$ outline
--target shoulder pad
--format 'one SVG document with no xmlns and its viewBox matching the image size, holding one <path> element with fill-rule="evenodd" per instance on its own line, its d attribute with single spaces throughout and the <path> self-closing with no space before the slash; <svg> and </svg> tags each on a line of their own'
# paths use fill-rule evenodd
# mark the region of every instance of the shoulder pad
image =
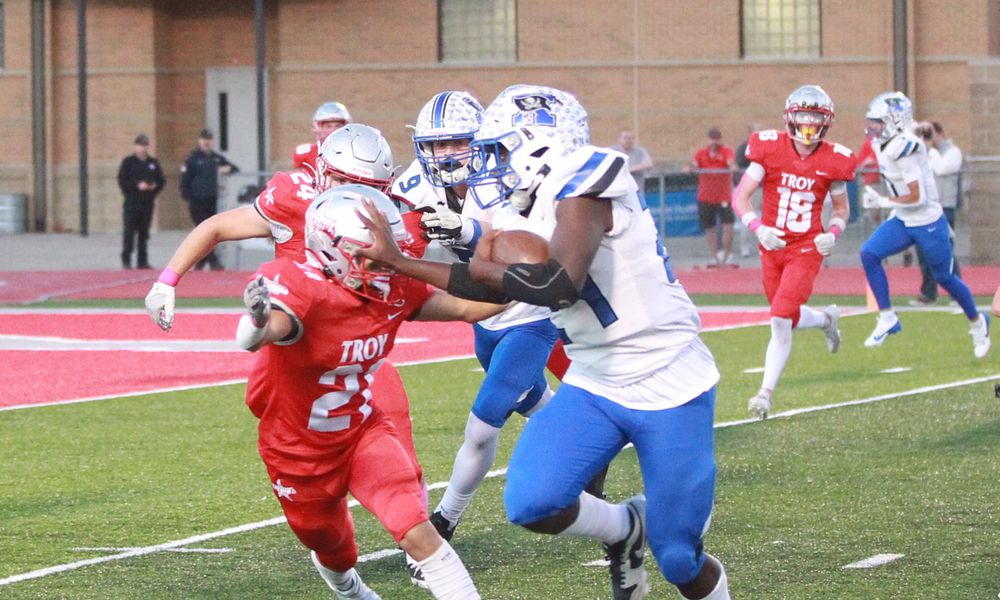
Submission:
<svg viewBox="0 0 1000 600">
<path fill-rule="evenodd" d="M 610 149 L 591 146 L 582 146 L 561 159 L 546 179 L 558 188 L 555 194 L 555 199 L 584 196 L 599 198 L 610 198 L 622 195 L 628 192 L 628 184 L 635 186 L 634 179 L 624 176 L 629 174 L 626 165 L 627 158 L 624 154 Z"/>
<path fill-rule="evenodd" d="M 890 140 L 882 149 L 882 154 L 893 159 L 898 159 L 915 154 L 919 151 L 923 143 L 914 136 L 908 133 L 903 133 Z"/>
</svg>

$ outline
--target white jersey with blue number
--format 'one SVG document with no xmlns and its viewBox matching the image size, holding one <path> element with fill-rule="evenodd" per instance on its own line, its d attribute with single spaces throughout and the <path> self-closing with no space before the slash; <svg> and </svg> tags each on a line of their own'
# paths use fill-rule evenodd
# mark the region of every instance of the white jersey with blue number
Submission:
<svg viewBox="0 0 1000 600">
<path fill-rule="evenodd" d="M 426 206 L 449 208 L 445 188 L 437 187 L 428 182 L 418 160 L 414 160 L 404 172 L 396 178 L 392 186 L 392 194 L 406 200 L 416 209 Z M 549 308 L 516 302 L 502 312 L 478 323 L 482 327 L 494 331 L 549 318 L 550 313 Z M 486 223 L 491 223 L 495 212 L 499 209 L 499 205 L 483 210 L 475 201 L 470 200 L 463 202 L 462 215 Z M 467 261 L 471 258 L 472 250 L 464 247 L 444 246 L 455 259 Z"/>
<path fill-rule="evenodd" d="M 605 199 L 612 203 L 613 226 L 600 243 L 579 300 L 570 307 L 552 313 L 552 320 L 559 329 L 572 364 L 563 381 L 606 397 L 631 409 L 656 410 L 681 405 L 712 387 L 720 377 L 713 358 L 699 338 L 700 320 L 695 307 L 671 272 L 666 251 L 660 241 L 657 228 L 628 171 L 625 154 L 608 149 L 585 145 L 559 160 L 538 189 L 535 202 L 526 218 L 532 230 L 550 239 L 556 224 L 556 207 L 562 199 L 580 196 Z M 495 228 L 518 229 L 516 211 L 507 203 L 504 214 L 494 221 Z"/>
<path fill-rule="evenodd" d="M 873 144 L 880 171 L 891 199 L 909 193 L 909 182 L 918 181 L 921 201 L 905 207 L 896 207 L 891 215 L 899 218 L 908 227 L 924 226 L 936 222 L 944 213 L 938 201 L 938 192 L 935 179 L 927 159 L 927 151 L 923 142 L 911 133 L 905 132 L 889 140 L 884 146 L 877 143 Z"/>
</svg>

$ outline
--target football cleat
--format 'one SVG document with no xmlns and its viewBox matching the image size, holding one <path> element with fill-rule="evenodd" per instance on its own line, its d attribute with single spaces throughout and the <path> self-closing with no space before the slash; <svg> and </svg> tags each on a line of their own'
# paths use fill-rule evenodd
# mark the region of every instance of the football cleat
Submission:
<svg viewBox="0 0 1000 600">
<path fill-rule="evenodd" d="M 347 581 L 338 584 L 338 574 L 321 563 L 315 551 L 310 552 L 312 562 L 321 576 L 334 593 L 334 599 L 339 600 L 382 600 L 380 596 L 365 585 L 357 571 L 352 568 L 344 574 L 348 575 Z"/>
<path fill-rule="evenodd" d="M 440 511 L 436 511 L 430 515 L 429 520 L 442 538 L 446 541 L 450 542 L 457 527 L 457 523 L 452 524 Z"/>
<path fill-rule="evenodd" d="M 750 412 L 752 417 L 763 420 L 767 418 L 771 410 L 771 400 L 770 395 L 763 391 L 760 391 L 748 401 L 748 409 Z"/>
<path fill-rule="evenodd" d="M 981 313 L 980 318 L 970 326 L 970 334 L 973 340 L 974 354 L 976 358 L 985 358 L 991 347 L 991 342 L 989 333 L 990 317 L 985 313 Z"/>
<path fill-rule="evenodd" d="M 829 353 L 836 353 L 839 349 L 841 342 L 841 334 L 839 328 L 839 323 L 840 309 L 835 305 L 830 305 L 823 310 L 829 320 L 825 327 L 822 328 L 825 336 Z"/>
<path fill-rule="evenodd" d="M 417 561 L 404 552 L 405 561 L 405 565 L 410 578 L 411 583 L 416 586 L 425 589 L 430 589 L 425 579 L 421 569 Z"/>
<path fill-rule="evenodd" d="M 887 337 L 890 335 L 898 333 L 903 329 L 895 312 L 892 312 L 890 317 L 879 316 L 875 328 L 865 341 L 864 346 L 870 348 L 881 346 Z"/>
<path fill-rule="evenodd" d="M 613 600 L 639 600 L 645 597 L 649 590 L 646 571 L 643 565 L 646 541 L 645 517 L 646 501 L 644 495 L 638 495 L 626 500 L 625 505 L 628 511 L 630 522 L 630 528 L 626 537 L 617 543 L 604 545 L 609 564 L 613 596 Z"/>
</svg>

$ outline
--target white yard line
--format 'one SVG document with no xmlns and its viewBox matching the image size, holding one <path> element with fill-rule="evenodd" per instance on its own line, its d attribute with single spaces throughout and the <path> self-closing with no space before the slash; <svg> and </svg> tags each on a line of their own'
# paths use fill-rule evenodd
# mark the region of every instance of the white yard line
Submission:
<svg viewBox="0 0 1000 600">
<path fill-rule="evenodd" d="M 93 558 L 36 570 L 0 579 L 0 587 L 14 583 L 64 572 L 95 564 L 141 556 L 182 547 L 234 534 L 286 523 L 284 516 L 234 527 L 147 547 L 137 548 L 111 555 Z M 886 394 L 856 400 L 785 411 L 773 414 L 768 419 L 790 418 L 798 415 L 846 407 L 863 405 L 935 391 L 977 384 L 1000 379 L 1000 374 L 923 387 L 896 393 Z M 744 419 L 714 424 L 714 428 L 718 429 L 760 422 L 756 419 Z M 364 555 L 365 561 L 376 560 L 399 553 L 390 549 L 385 549 Z M 506 474 L 506 468 L 488 472 L 485 478 L 493 478 Z M 437 482 L 428 486 L 431 490 L 445 488 L 448 482 Z M 353 499 L 348 506 L 353 507 L 360 505 Z"/>
<path fill-rule="evenodd" d="M 885 553 L 887 554 L 878 554 L 854 563 L 847 564 L 842 567 L 844 569 L 869 569 L 884 565 L 904 557 L 904 554 Z"/>
</svg>

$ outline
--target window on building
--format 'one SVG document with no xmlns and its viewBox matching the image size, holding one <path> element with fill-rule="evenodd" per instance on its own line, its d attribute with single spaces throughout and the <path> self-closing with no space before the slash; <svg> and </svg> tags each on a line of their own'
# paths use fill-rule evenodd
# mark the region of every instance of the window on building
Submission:
<svg viewBox="0 0 1000 600">
<path fill-rule="evenodd" d="M 821 19 L 820 0 L 742 0 L 741 9 L 741 42 L 742 56 L 747 58 L 768 57 L 819 57 L 821 53 Z"/>
<path fill-rule="evenodd" d="M 441 62 L 514 62 L 517 55 L 516 0 L 439 0 L 439 57 Z"/>
</svg>

